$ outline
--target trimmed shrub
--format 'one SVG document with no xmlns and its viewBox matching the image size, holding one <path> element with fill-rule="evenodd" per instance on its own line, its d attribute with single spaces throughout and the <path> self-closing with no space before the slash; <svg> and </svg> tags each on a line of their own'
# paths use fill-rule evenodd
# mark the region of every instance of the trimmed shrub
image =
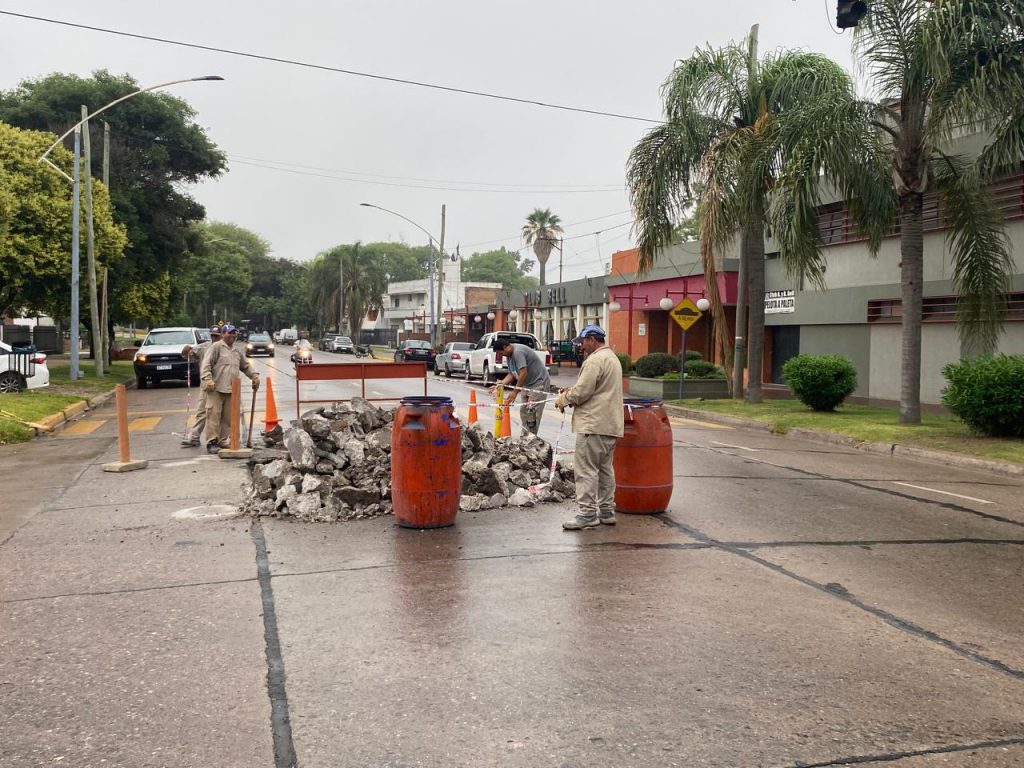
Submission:
<svg viewBox="0 0 1024 768">
<path fill-rule="evenodd" d="M 687 362 L 695 360 L 702 360 L 703 358 L 701 353 L 695 350 L 687 350 L 685 354 L 685 359 Z"/>
<path fill-rule="evenodd" d="M 672 355 L 665 353 L 652 353 L 641 357 L 635 361 L 635 367 L 636 375 L 649 378 L 656 378 L 673 371 L 678 372 L 679 368 L 679 360 L 677 356 Z"/>
<path fill-rule="evenodd" d="M 632 371 L 633 365 L 628 355 L 624 353 L 614 352 L 619 361 L 622 369 L 623 375 L 627 375 Z"/>
<path fill-rule="evenodd" d="M 988 357 L 948 364 L 943 369 L 943 374 L 949 382 L 942 394 L 942 403 L 976 432 L 995 437 L 1024 437 L 1024 355 L 1001 355 L 996 357 Z"/>
<path fill-rule="evenodd" d="M 695 378 L 703 378 L 720 379 L 725 377 L 724 370 L 718 366 L 708 361 L 700 359 L 688 360 L 685 365 L 685 370 L 688 377 Z"/>
<path fill-rule="evenodd" d="M 832 411 L 846 399 L 857 387 L 856 371 L 851 361 L 843 356 L 833 355 L 797 355 L 783 365 L 783 379 L 800 401 L 815 411 Z"/>
</svg>

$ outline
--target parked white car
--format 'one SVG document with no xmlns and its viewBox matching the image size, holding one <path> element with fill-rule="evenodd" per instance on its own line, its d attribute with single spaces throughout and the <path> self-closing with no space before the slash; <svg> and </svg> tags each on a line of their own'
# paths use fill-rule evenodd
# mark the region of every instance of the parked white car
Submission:
<svg viewBox="0 0 1024 768">
<path fill-rule="evenodd" d="M 15 352 L 10 345 L 0 342 L 0 393 L 8 393 L 48 386 L 50 377 L 45 354 L 37 352 L 25 353 Z"/>
<path fill-rule="evenodd" d="M 512 342 L 522 344 L 532 348 L 547 368 L 551 365 L 551 355 L 537 337 L 529 333 L 506 331 L 485 334 L 470 353 L 466 375 L 467 380 L 477 377 L 481 378 L 485 384 L 490 384 L 508 373 L 507 363 L 503 355 L 496 353 L 492 346 L 495 337 L 510 338 Z"/>
<path fill-rule="evenodd" d="M 476 345 L 471 342 L 450 342 L 445 345 L 443 351 L 435 356 L 434 372 L 437 377 L 443 372 L 449 378 L 455 373 L 466 374 L 469 355 Z"/>
</svg>

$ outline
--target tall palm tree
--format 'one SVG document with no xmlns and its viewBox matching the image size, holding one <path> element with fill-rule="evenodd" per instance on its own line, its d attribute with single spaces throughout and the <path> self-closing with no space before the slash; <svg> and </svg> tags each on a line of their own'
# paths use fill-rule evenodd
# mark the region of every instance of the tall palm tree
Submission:
<svg viewBox="0 0 1024 768">
<path fill-rule="evenodd" d="M 791 272 L 798 271 L 820 284 L 822 280 L 817 215 L 819 174 L 828 173 L 845 196 L 869 192 L 874 176 L 863 171 L 864 163 L 875 157 L 871 132 L 854 129 L 865 122 L 849 76 L 836 63 L 819 54 L 782 50 L 758 59 L 756 24 L 746 41 L 719 49 L 697 49 L 689 59 L 681 60 L 662 86 L 666 122 L 650 131 L 629 154 L 627 173 L 639 250 L 639 272 L 651 269 L 659 251 L 671 244 L 675 227 L 696 201 L 705 252 L 726 247 L 739 233 L 741 266 L 741 298 L 749 296 L 749 331 L 743 335 L 744 311 L 738 306 L 737 335 L 747 337 L 748 401 L 762 400 L 762 363 L 764 336 L 765 230 L 775 220 L 781 258 Z M 742 397 L 743 350 L 737 344 L 734 397 Z M 863 217 L 871 249 L 878 250 L 882 231 L 871 228 L 871 216 Z M 854 213 L 860 222 L 866 206 L 856 206 Z M 725 322 L 723 313 L 713 313 L 719 325 Z M 879 200 L 878 194 L 864 194 L 865 200 Z M 705 258 L 705 268 L 713 267 L 713 259 Z M 709 284 L 716 275 L 705 274 Z"/>
<path fill-rule="evenodd" d="M 540 286 L 546 285 L 545 273 L 547 261 L 553 249 L 555 240 L 563 233 L 560 218 L 549 209 L 543 209 L 537 208 L 527 216 L 526 221 L 522 228 L 522 236 L 526 245 L 532 245 L 540 267 Z"/>
<path fill-rule="evenodd" d="M 873 0 L 867 21 L 856 31 L 855 48 L 882 99 L 874 106 L 873 125 L 888 138 L 883 156 L 889 167 L 890 193 L 898 202 L 898 216 L 886 223 L 899 225 L 901 263 L 902 339 L 900 422 L 920 424 L 921 337 L 923 298 L 923 252 L 922 211 L 924 195 L 934 191 L 946 220 L 948 244 L 953 262 L 953 283 L 958 296 L 958 324 L 962 339 L 972 341 L 978 351 L 992 351 L 998 339 L 1012 267 L 1011 249 L 1003 231 L 1003 219 L 985 182 L 991 174 L 1011 163 L 1018 166 L 1024 147 L 1024 86 L 1021 75 L 1022 4 L 982 0 L 959 0 L 933 4 L 924 0 Z M 995 138 L 980 160 L 947 154 L 948 141 L 953 129 L 992 129 Z"/>
<path fill-rule="evenodd" d="M 382 309 L 383 296 L 387 288 L 387 279 L 382 262 L 372 252 L 365 250 L 359 242 L 353 244 L 339 245 L 317 256 L 311 264 L 311 302 L 327 327 L 333 318 L 337 318 L 340 309 L 339 300 L 339 289 L 343 289 L 344 301 L 344 313 L 353 337 L 358 338 L 366 312 Z"/>
</svg>

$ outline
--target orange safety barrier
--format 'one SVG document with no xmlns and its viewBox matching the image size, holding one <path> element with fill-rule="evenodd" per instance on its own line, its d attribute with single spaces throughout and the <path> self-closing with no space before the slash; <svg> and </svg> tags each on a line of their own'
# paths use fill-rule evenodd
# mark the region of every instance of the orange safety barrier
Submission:
<svg viewBox="0 0 1024 768">
<path fill-rule="evenodd" d="M 266 382 L 266 400 L 264 424 L 265 433 L 271 431 L 279 424 L 280 420 L 277 413 L 275 396 L 273 390 L 273 381 L 271 377 L 267 375 Z"/>
<path fill-rule="evenodd" d="M 506 404 L 503 406 L 502 425 L 502 435 L 508 437 L 512 437 L 512 431 L 510 411 L 510 406 Z"/>
<path fill-rule="evenodd" d="M 380 401 L 399 400 L 408 395 L 397 395 L 392 397 L 374 398 L 366 398 L 366 379 L 406 379 L 423 378 L 423 396 L 427 395 L 427 367 L 425 362 L 375 362 L 373 363 L 323 363 L 303 364 L 295 366 L 296 384 L 296 400 L 297 416 L 301 417 L 303 403 L 343 402 L 352 398 L 336 397 L 327 399 L 309 400 L 301 399 L 300 384 L 304 381 L 323 381 L 358 380 L 362 382 L 361 395 L 363 399 Z"/>
<path fill-rule="evenodd" d="M 470 400 L 468 418 L 468 423 L 472 424 L 478 421 L 476 394 L 475 390 L 470 390 Z"/>
</svg>

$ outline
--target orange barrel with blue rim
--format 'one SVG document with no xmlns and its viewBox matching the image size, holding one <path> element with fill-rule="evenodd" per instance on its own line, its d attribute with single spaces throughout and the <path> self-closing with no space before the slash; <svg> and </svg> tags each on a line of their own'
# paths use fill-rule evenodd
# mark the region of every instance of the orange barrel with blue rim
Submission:
<svg viewBox="0 0 1024 768">
<path fill-rule="evenodd" d="M 391 441 L 392 497 L 395 519 L 400 526 L 420 529 L 453 526 L 460 504 L 462 479 L 461 442 L 461 427 L 455 415 L 452 400 L 446 397 L 408 397 L 402 399 L 395 414 Z"/>
<path fill-rule="evenodd" d="M 615 505 L 617 511 L 629 514 L 653 514 L 665 511 L 669 504 L 673 489 L 672 432 L 668 417 L 660 400 L 645 398 L 626 398 L 624 402 L 624 435 L 618 439 L 613 457 L 613 463 L 616 486 Z"/>
</svg>

